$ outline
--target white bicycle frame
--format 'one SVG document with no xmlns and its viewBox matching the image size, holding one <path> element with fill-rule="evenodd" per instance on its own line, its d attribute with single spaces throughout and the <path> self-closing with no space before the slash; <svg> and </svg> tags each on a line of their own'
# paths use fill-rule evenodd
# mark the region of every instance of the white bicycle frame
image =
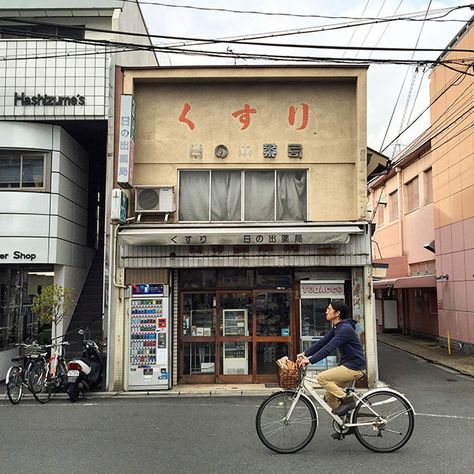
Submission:
<svg viewBox="0 0 474 474">
<path fill-rule="evenodd" d="M 315 410 L 317 423 L 319 422 L 317 409 L 312 399 L 302 391 L 306 390 L 340 427 L 343 429 L 359 426 L 373 426 L 374 422 L 360 423 L 353 423 L 352 421 L 353 411 L 350 416 L 350 423 L 346 423 L 338 416 L 332 413 L 332 409 L 316 391 L 313 386 L 315 380 L 305 375 L 303 378 L 302 382 L 296 391 L 296 395 L 286 416 L 286 421 L 290 420 L 293 411 L 300 397 L 304 397 L 311 403 Z M 355 390 L 352 394 L 358 399 L 357 405 L 361 403 L 372 412 L 376 416 L 380 416 L 372 407 L 383 404 L 389 403 L 393 400 L 390 398 L 380 402 L 369 405 L 362 400 L 363 396 L 370 394 L 381 392 L 390 392 L 398 395 L 404 399 L 407 402 L 414 414 L 416 414 L 414 409 L 410 401 L 400 393 L 390 388 L 377 388 L 365 392 L 361 397 Z M 380 424 L 384 424 L 388 422 L 381 417 Z"/>
</svg>

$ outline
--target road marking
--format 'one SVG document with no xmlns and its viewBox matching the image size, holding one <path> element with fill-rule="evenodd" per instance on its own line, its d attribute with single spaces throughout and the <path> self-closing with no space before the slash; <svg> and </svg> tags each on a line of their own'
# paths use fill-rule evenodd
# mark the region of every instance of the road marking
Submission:
<svg viewBox="0 0 474 474">
<path fill-rule="evenodd" d="M 428 417 L 443 418 L 461 419 L 465 420 L 474 420 L 474 416 L 466 416 L 450 415 L 434 414 L 430 414 L 418 413 L 417 411 L 416 416 L 422 416 Z"/>
</svg>

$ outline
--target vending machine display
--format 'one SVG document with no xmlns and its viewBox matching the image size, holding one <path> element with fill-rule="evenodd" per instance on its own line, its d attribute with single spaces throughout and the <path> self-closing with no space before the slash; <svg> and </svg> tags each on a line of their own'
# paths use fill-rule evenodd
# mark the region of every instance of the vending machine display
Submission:
<svg viewBox="0 0 474 474">
<path fill-rule="evenodd" d="M 128 386 L 130 390 L 139 389 L 166 389 L 170 387 L 169 355 L 170 325 L 168 293 L 166 285 L 133 285 L 129 308 L 129 369 Z"/>
</svg>

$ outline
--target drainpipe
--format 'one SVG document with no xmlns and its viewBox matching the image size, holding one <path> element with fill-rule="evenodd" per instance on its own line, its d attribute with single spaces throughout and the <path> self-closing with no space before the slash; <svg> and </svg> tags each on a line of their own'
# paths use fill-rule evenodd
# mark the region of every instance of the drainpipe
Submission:
<svg viewBox="0 0 474 474">
<path fill-rule="evenodd" d="M 400 251 L 400 255 L 404 256 L 404 212 L 403 213 L 404 207 L 404 200 L 405 202 L 403 188 L 402 171 L 402 167 L 395 167 L 395 171 L 397 174 L 398 199 L 399 204 L 398 205 L 399 230 Z"/>
</svg>

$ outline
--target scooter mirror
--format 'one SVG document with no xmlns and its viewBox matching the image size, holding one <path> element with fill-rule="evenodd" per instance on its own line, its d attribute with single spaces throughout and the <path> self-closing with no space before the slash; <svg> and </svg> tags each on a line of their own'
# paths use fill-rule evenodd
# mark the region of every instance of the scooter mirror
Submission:
<svg viewBox="0 0 474 474">
<path fill-rule="evenodd" d="M 79 335 L 84 335 L 85 331 L 83 329 L 79 329 L 78 332 Z"/>
</svg>

